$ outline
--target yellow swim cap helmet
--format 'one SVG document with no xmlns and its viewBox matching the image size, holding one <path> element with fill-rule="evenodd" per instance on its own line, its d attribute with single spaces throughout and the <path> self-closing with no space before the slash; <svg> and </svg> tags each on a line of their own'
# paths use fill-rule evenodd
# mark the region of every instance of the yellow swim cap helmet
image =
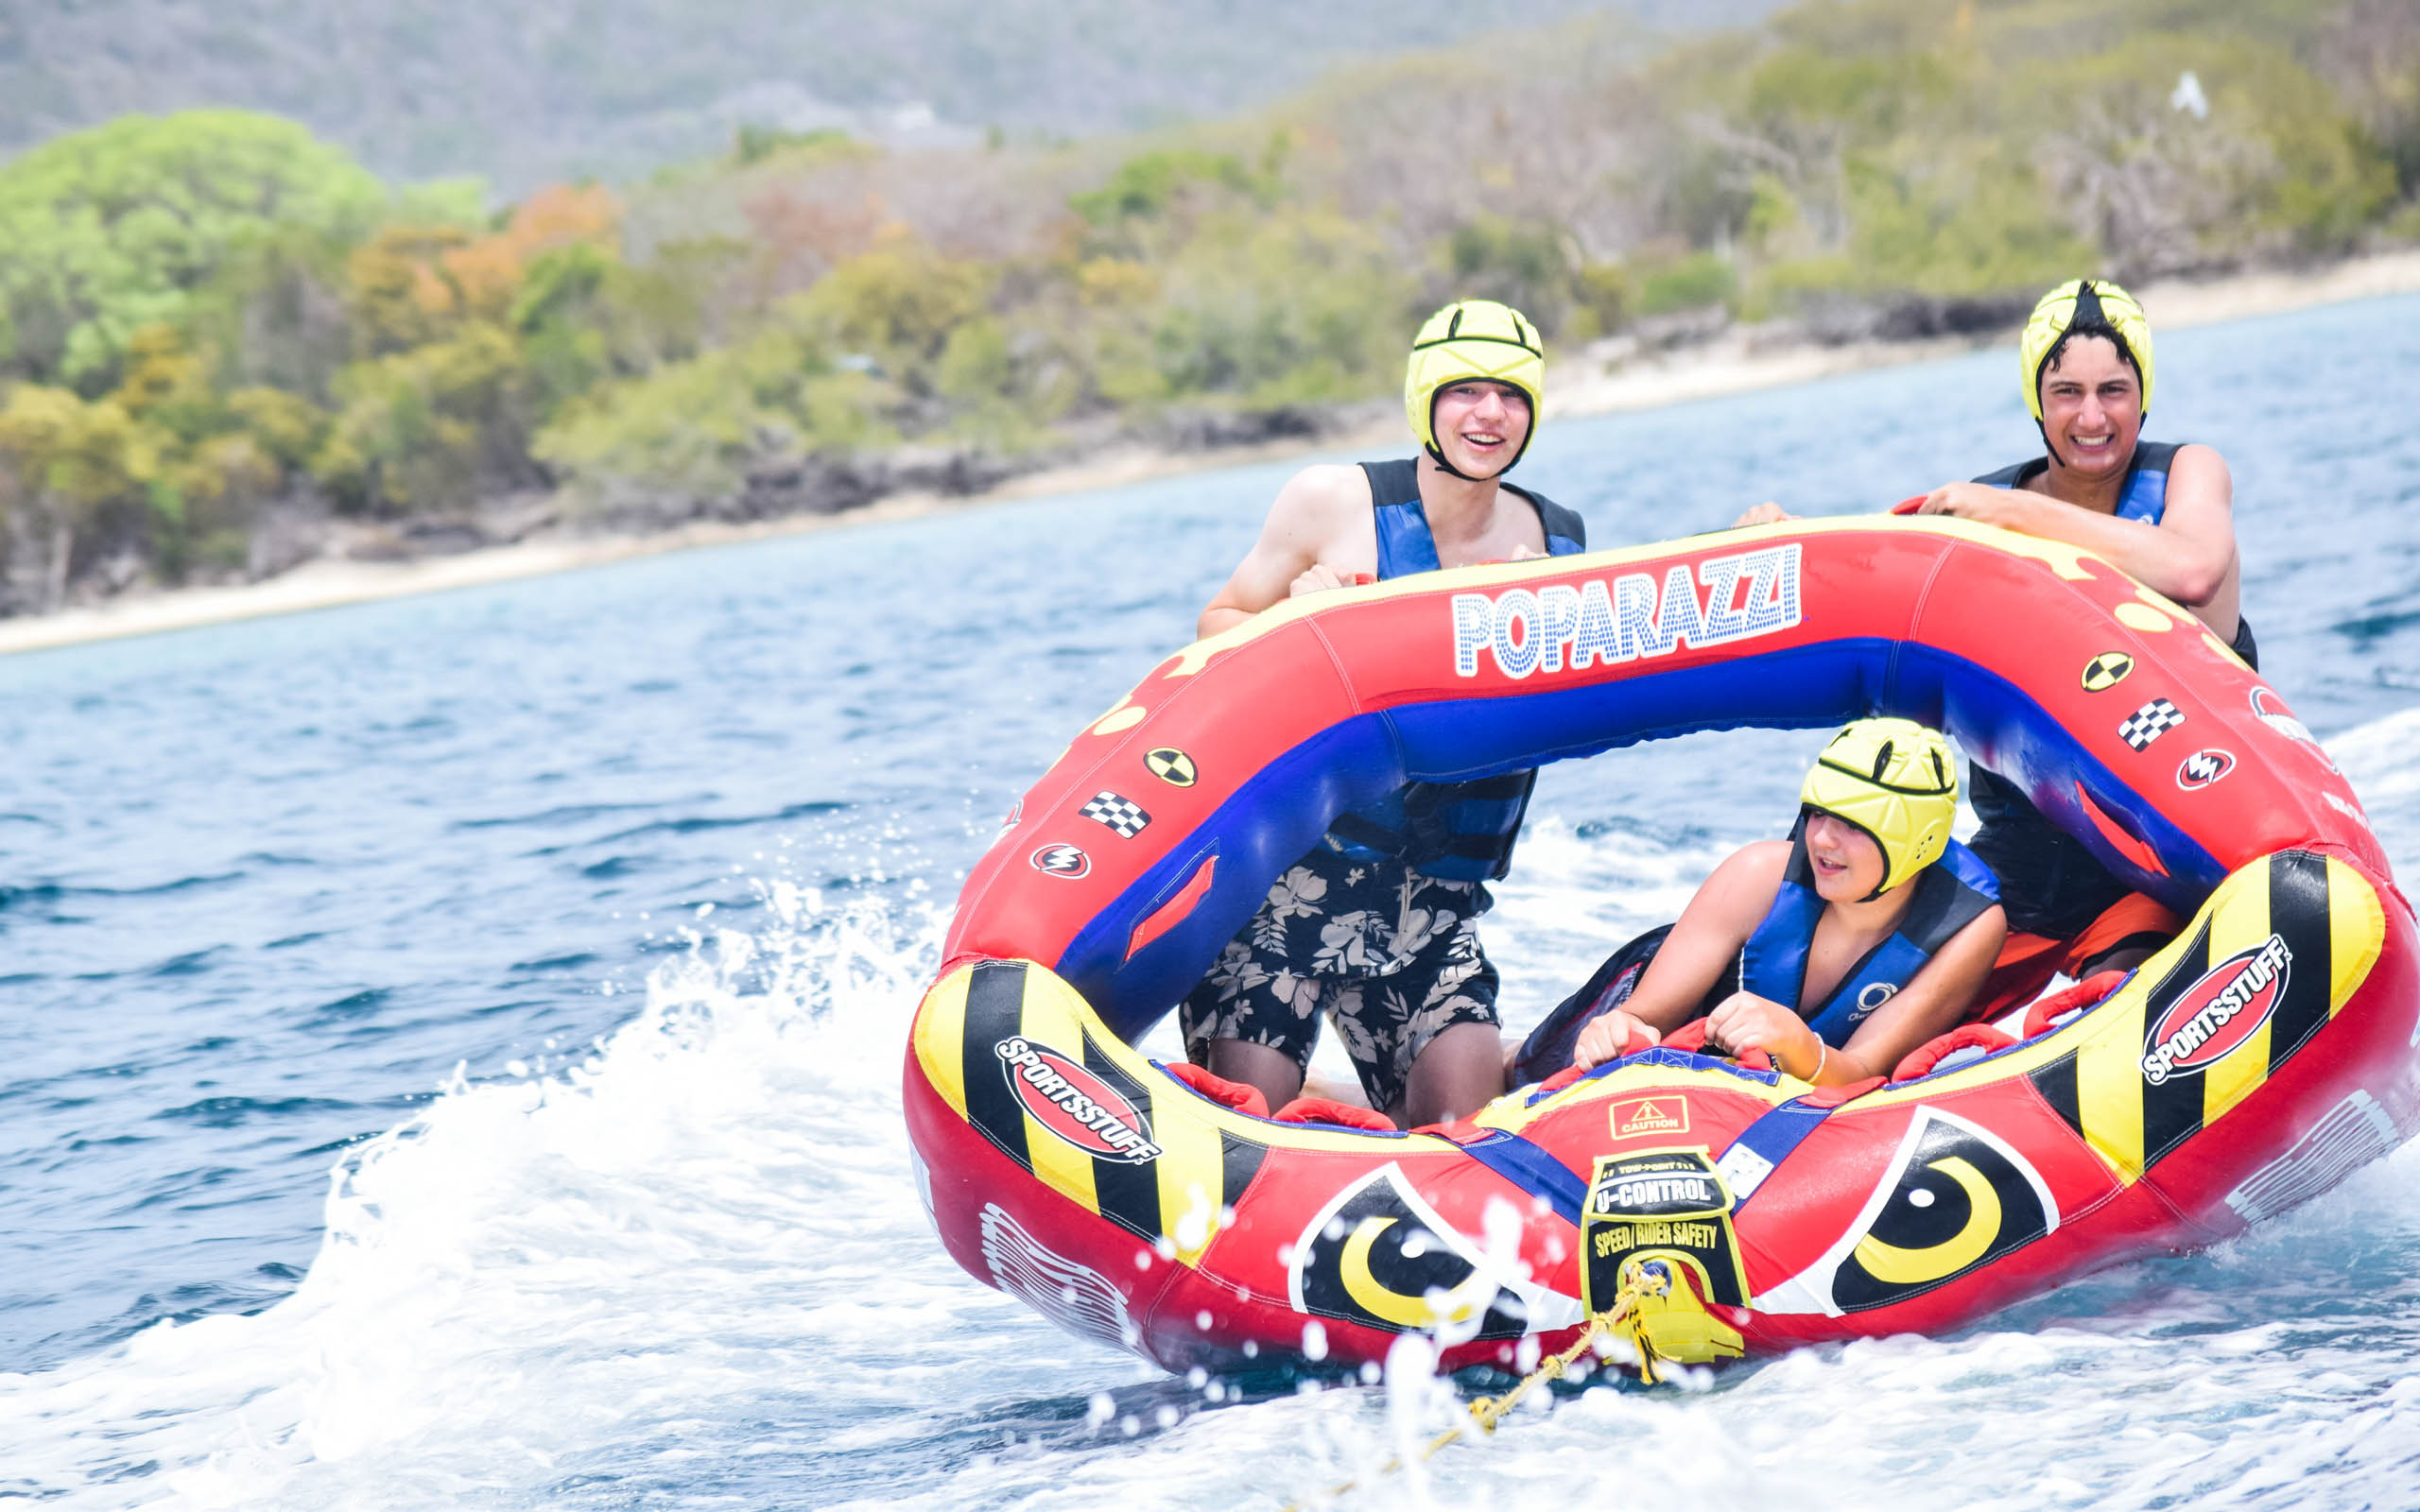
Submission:
<svg viewBox="0 0 2420 1512">
<path fill-rule="evenodd" d="M 2142 387 L 2142 412 L 2149 413 L 2153 383 L 2152 343 L 2148 318 L 2138 302 L 2122 288 L 2107 281 L 2073 280 L 2053 288 L 2035 306 L 2020 336 L 2019 353 L 2027 403 L 2037 423 L 2044 419 L 2040 385 L 2045 369 L 2065 339 L 2071 334 L 2089 334 L 2111 338 L 2136 371 Z"/>
<path fill-rule="evenodd" d="M 1406 408 L 1413 432 L 1427 454 L 1449 472 L 1454 472 L 1438 447 L 1432 416 L 1438 392 L 1452 384 L 1478 378 L 1506 384 L 1521 391 L 1529 402 L 1531 421 L 1519 448 L 1498 474 L 1519 462 L 1539 424 L 1545 369 L 1543 344 L 1535 327 L 1517 311 L 1490 300 L 1464 300 L 1442 307 L 1425 322 L 1414 340 L 1407 369 L 1405 387 Z"/>
<path fill-rule="evenodd" d="M 1833 737 L 1804 782 L 1801 796 L 1805 808 L 1829 814 L 1858 827 L 1877 841 L 1885 865 L 1884 880 L 1872 896 L 1877 897 L 1921 872 L 1945 853 L 1960 792 L 1955 763 L 1945 737 L 1930 728 L 1902 718 L 1876 717 L 1852 722 Z"/>
</svg>

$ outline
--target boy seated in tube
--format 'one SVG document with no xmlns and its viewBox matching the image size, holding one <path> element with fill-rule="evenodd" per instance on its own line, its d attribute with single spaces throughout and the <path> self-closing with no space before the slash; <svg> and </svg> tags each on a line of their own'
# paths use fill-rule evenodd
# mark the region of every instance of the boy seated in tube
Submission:
<svg viewBox="0 0 2420 1512">
<path fill-rule="evenodd" d="M 1675 1038 L 1680 1045 L 1738 1056 L 1761 1050 L 1781 1073 L 1820 1087 L 1888 1075 L 1906 1054 L 1962 1022 L 2007 932 L 1991 872 L 1948 836 L 1959 796 L 1956 764 L 1944 736 L 1906 719 L 1869 718 L 1847 725 L 1827 746 L 1803 783 L 1801 818 L 1788 840 L 1755 842 L 1737 850 L 1708 876 L 1678 920 L 1628 943 L 1530 1037 L 1511 1066 L 1515 1084 L 1537 1080 L 1567 1064 L 1587 1068 Z"/>
</svg>

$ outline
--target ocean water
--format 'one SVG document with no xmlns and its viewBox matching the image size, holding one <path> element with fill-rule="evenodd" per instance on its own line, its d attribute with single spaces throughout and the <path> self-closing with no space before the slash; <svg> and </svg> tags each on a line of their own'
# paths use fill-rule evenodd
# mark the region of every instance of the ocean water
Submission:
<svg viewBox="0 0 2420 1512">
<path fill-rule="evenodd" d="M 1387 1476 L 1382 1462 L 1451 1418 L 1461 1388 L 1406 1366 L 1381 1381 L 1180 1380 L 1053 1328 L 946 1260 L 914 1197 L 898 1103 L 903 1036 L 962 869 L 1068 736 L 1177 644 L 1253 534 L 1288 463 L 648 559 L 546 579 L 0 660 L 0 1503 L 68 1507 L 1471 1506 L 1540 1496 L 1638 1507 L 2397 1507 L 2420 1505 L 2420 1154 L 2408 1150 L 2219 1250 L 2102 1272 L 1949 1338 L 1869 1340 L 1725 1370 L 1693 1390 L 1563 1390 L 1481 1442 Z M 2164 335 L 2152 438 L 2211 439 L 2229 458 L 2263 664 L 2350 774 L 2402 870 L 2420 856 L 2420 448 L 2407 395 L 2420 354 L 2420 300 L 2402 298 Z M 1813 514 L 1875 507 L 2032 451 L 2008 353 L 1998 352 L 1653 412 L 1551 423 L 1523 477 L 1583 511 L 1600 546 L 1709 529 L 1766 497 Z M 1517 1031 L 1634 930 L 1669 916 L 1729 847 L 1780 829 L 1812 736 L 1745 731 L 1621 752 L 1545 774 L 1520 865 L 1487 926 Z"/>
</svg>

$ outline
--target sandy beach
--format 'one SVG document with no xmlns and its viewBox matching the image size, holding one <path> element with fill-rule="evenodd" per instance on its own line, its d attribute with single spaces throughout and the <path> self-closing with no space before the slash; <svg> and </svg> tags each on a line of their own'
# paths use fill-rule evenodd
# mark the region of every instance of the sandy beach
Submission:
<svg viewBox="0 0 2420 1512">
<path fill-rule="evenodd" d="M 592 566 L 641 556 L 908 518 L 995 501 L 1080 490 L 1398 438 L 1399 423 L 1391 418 L 1365 433 L 1331 433 L 1315 440 L 1212 451 L 1167 452 L 1132 446 L 1096 455 L 1077 464 L 1026 474 L 1001 489 L 977 495 L 900 494 L 843 514 L 795 517 L 743 524 L 703 523 L 644 536 L 563 537 L 404 562 L 315 561 L 272 578 L 251 584 L 131 593 L 99 605 L 0 622 L 0 655 L 473 586 Z M 1820 380 L 1839 374 L 1955 354 L 2005 338 L 1770 347 L 1755 327 L 1736 327 L 1708 341 L 1607 368 L 1600 347 L 1559 366 L 1547 407 L 1548 417 L 1642 409 Z M 2420 249 L 2370 256 L 2307 272 L 2252 272 L 2211 281 L 2150 284 L 2137 290 L 2158 331 L 2172 330 L 2360 299 L 2420 291 Z"/>
</svg>

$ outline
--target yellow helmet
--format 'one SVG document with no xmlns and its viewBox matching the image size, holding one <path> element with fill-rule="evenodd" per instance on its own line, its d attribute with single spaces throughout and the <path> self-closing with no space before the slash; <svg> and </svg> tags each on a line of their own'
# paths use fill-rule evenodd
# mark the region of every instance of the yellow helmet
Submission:
<svg viewBox="0 0 2420 1512">
<path fill-rule="evenodd" d="M 1505 472 L 1517 462 L 1537 431 L 1546 370 L 1542 341 L 1534 325 L 1511 307 L 1489 300 L 1466 300 L 1448 304 L 1430 317 L 1415 337 L 1407 369 L 1405 389 L 1407 413 L 1416 438 L 1429 455 L 1451 471 L 1437 444 L 1433 422 L 1434 400 L 1441 389 L 1459 382 L 1478 378 L 1505 384 L 1521 391 L 1529 402 L 1531 424 Z"/>
<path fill-rule="evenodd" d="M 2142 410 L 2148 414 L 2152 391 L 2153 365 L 2152 335 L 2147 317 L 2138 302 L 2123 289 L 2108 281 L 2073 280 L 2054 287 L 2036 304 L 2020 336 L 2019 354 L 2028 404 L 2037 423 L 2044 419 L 2040 387 L 2043 371 L 2061 340 L 2074 328 L 2098 326 L 2116 334 L 2118 350 L 2135 368 L 2142 387 Z"/>
<path fill-rule="evenodd" d="M 1947 847 L 1959 796 L 1956 765 L 1945 737 L 1928 727 L 1902 718 L 1876 717 L 1852 722 L 1836 734 L 1806 777 L 1800 795 L 1805 808 L 1830 814 L 1864 831 L 1877 842 L 1885 866 L 1884 879 L 1872 896 L 1881 896 L 1940 859 Z"/>
</svg>

